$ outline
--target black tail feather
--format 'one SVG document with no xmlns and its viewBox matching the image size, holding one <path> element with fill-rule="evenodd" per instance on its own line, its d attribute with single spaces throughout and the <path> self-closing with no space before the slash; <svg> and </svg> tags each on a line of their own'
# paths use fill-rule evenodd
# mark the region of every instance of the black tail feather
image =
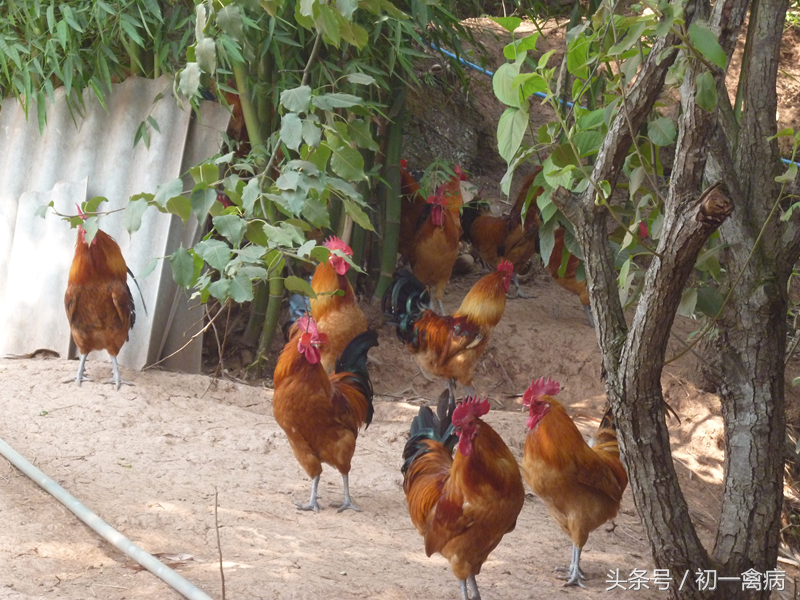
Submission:
<svg viewBox="0 0 800 600">
<path fill-rule="evenodd" d="M 396 325 L 398 337 L 405 342 L 410 342 L 413 336 L 414 323 L 430 305 L 430 295 L 426 286 L 421 282 L 408 270 L 404 269 L 395 273 L 393 280 L 383 296 L 381 305 L 383 313 L 390 319 L 390 323 Z"/>
<path fill-rule="evenodd" d="M 480 216 L 491 212 L 489 201 L 481 200 L 473 200 L 473 201 L 463 204 L 461 217 L 462 235 L 461 239 L 472 242 L 470 234 L 472 225 L 476 219 Z"/>
<path fill-rule="evenodd" d="M 373 396 L 374 396 L 372 384 L 366 367 L 368 352 L 372 347 L 378 346 L 378 333 L 373 330 L 368 330 L 358 335 L 350 341 L 336 361 L 335 369 L 336 373 L 348 372 L 352 374 L 351 382 L 360 388 L 368 403 L 368 411 L 365 424 L 368 428 L 374 415 Z"/>
<path fill-rule="evenodd" d="M 411 424 L 410 436 L 404 448 L 403 457 L 404 461 L 401 470 L 404 474 L 415 460 L 430 450 L 422 441 L 430 439 L 442 444 L 452 453 L 458 439 L 451 421 L 451 414 L 447 414 L 444 420 L 440 420 L 429 406 L 422 406 Z"/>
</svg>

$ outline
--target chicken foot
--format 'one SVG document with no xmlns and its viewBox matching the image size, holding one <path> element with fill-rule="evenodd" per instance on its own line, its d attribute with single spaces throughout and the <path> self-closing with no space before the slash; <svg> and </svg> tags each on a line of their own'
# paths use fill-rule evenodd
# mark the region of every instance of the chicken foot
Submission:
<svg viewBox="0 0 800 600">
<path fill-rule="evenodd" d="M 311 490 L 310 499 L 308 504 L 304 504 L 297 502 L 296 505 L 299 510 L 306 511 L 312 510 L 315 512 L 319 512 L 320 508 L 317 499 L 317 490 L 320 478 L 320 474 L 312 480 L 312 485 Z"/>
<path fill-rule="evenodd" d="M 572 560 L 569 567 L 557 567 L 555 570 L 559 572 L 564 572 L 568 574 L 558 577 L 561 579 L 568 579 L 564 586 L 578 586 L 585 589 L 585 587 L 582 582 L 586 577 L 579 565 L 580 561 L 581 549 L 573 544 Z"/>
<path fill-rule="evenodd" d="M 518 298 L 529 299 L 534 297 L 530 294 L 523 293 L 521 289 L 521 285 L 519 281 L 518 274 L 514 273 L 512 276 L 512 281 L 514 284 L 516 292 L 516 295 L 512 296 L 510 294 L 506 294 L 507 298 L 512 299 Z"/>
<path fill-rule="evenodd" d="M 76 382 L 79 387 L 83 381 L 91 381 L 91 378 L 84 373 L 85 368 L 85 364 L 88 354 L 81 354 L 80 360 L 76 376 L 75 378 L 70 377 L 62 381 L 62 383 Z"/>
<path fill-rule="evenodd" d="M 470 574 L 466 580 L 460 581 L 462 600 L 482 600 L 478 588 L 477 583 L 473 574 Z"/>
<path fill-rule="evenodd" d="M 341 512 L 347 509 L 351 509 L 357 512 L 361 512 L 361 509 L 356 506 L 352 501 L 350 496 L 349 485 L 349 475 L 343 473 L 342 477 L 343 481 L 344 494 L 344 498 L 342 504 L 338 506 L 337 512 Z"/>
<path fill-rule="evenodd" d="M 120 375 L 119 368 L 116 356 L 112 356 L 112 378 L 106 381 L 105 383 L 110 383 L 114 384 L 117 391 L 119 390 L 122 384 L 133 386 L 134 384 L 130 382 L 122 380 Z"/>
</svg>

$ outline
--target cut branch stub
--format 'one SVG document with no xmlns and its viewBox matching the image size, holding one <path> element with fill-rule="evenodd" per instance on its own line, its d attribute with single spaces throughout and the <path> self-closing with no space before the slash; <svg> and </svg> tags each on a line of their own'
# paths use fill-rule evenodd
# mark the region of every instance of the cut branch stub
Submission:
<svg viewBox="0 0 800 600">
<path fill-rule="evenodd" d="M 727 196 L 722 182 L 718 182 L 706 190 L 700 197 L 698 201 L 698 211 L 695 217 L 696 221 L 712 227 L 717 228 L 727 219 L 734 210 L 734 206 L 732 202 Z"/>
</svg>

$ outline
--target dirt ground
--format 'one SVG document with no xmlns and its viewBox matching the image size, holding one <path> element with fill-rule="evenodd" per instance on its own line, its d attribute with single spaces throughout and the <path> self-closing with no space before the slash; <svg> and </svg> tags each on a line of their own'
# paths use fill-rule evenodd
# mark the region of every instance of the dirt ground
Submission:
<svg viewBox="0 0 800 600">
<path fill-rule="evenodd" d="M 458 585 L 443 557 L 426 558 L 422 541 L 407 516 L 399 467 L 409 425 L 420 404 L 437 397 L 443 384 L 426 382 L 387 326 L 383 327 L 370 369 L 377 394 L 374 423 L 359 438 L 351 478 L 352 497 L 364 512 L 339 514 L 326 503 L 341 499 L 341 477 L 326 467 L 321 482 L 324 509 L 318 514 L 299 513 L 292 502 L 307 499 L 310 482 L 294 459 L 286 438 L 272 418 L 271 389 L 206 377 L 154 371 L 122 373 L 136 385 L 116 391 L 110 386 L 89 381 L 80 387 L 60 381 L 74 373 L 76 362 L 61 360 L 0 360 L 4 414 L 0 437 L 123 534 L 150 553 L 166 553 L 166 560 L 186 559 L 177 570 L 216 599 L 221 597 L 213 497 L 218 493 L 218 524 L 228 599 L 309 598 L 458 598 Z M 0 598 L 131 599 L 180 597 L 149 572 L 142 571 L 5 460 L 0 460 Z M 548 374 L 564 384 L 561 396 L 587 437 L 596 428 L 604 400 L 598 369 L 599 354 L 593 333 L 578 302 L 539 273 L 523 286 L 537 297 L 510 301 L 475 381 L 478 392 L 490 396 L 495 407 L 486 417 L 521 460 L 526 418 L 510 395 L 522 393 L 532 378 Z M 630 492 L 626 491 L 615 531 L 596 530 L 585 549 L 582 564 L 588 575 L 587 590 L 564 590 L 551 570 L 568 562 L 571 546 L 538 499 L 529 493 L 516 528 L 491 555 L 478 579 L 485 598 L 546 598 L 557 592 L 587 599 L 604 597 L 608 570 L 654 569 Z M 700 392 L 676 369 L 663 379 L 667 397 L 684 418 L 682 427 L 671 426 L 678 468 L 701 535 L 712 535 L 721 475 L 721 424 L 714 398 Z M 451 310 L 480 274 L 457 279 L 444 299 Z M 110 364 L 89 363 L 89 373 L 100 379 L 108 377 Z M 635 591 L 637 598 L 667 597 L 664 591 Z"/>
<path fill-rule="evenodd" d="M 421 404 L 435 400 L 444 384 L 425 380 L 374 304 L 362 306 L 381 337 L 370 367 L 376 394 L 374 423 L 359 437 L 351 475 L 352 499 L 364 512 L 339 514 L 327 504 L 341 499 L 341 477 L 326 466 L 320 486 L 323 508 L 319 514 L 297 512 L 293 502 L 307 499 L 310 484 L 272 416 L 271 391 L 266 385 L 156 371 L 122 372 L 135 385 L 116 392 L 111 386 L 90 382 L 80 387 L 60 382 L 74 374 L 76 363 L 58 359 L 0 360 L 1 404 L 0 437 L 132 541 L 174 565 L 178 572 L 215 598 L 222 599 L 219 552 L 224 573 L 225 599 L 236 600 L 328 598 L 365 599 L 459 598 L 458 585 L 443 557 L 425 557 L 422 540 L 411 524 L 402 492 L 401 457 L 410 422 Z M 533 378 L 547 374 L 563 384 L 560 397 L 586 437 L 596 429 L 605 402 L 596 339 L 576 298 L 557 287 L 538 266 L 522 282 L 533 298 L 510 300 L 475 376 L 476 391 L 491 398 L 494 409 L 486 416 L 520 460 L 526 431 L 518 398 Z M 4 459 L 0 461 L 0 599 L 172 599 L 180 596 L 106 542 Z M 609 571 L 617 570 L 624 579 L 636 568 L 651 574 L 655 566 L 628 489 L 613 531 L 601 528 L 592 534 L 581 558 L 589 589 L 563 588 L 552 569 L 569 562 L 571 545 L 539 500 L 529 493 L 515 531 L 507 535 L 486 563 L 477 581 L 485 599 L 521 600 L 570 596 L 587 600 L 619 596 L 620 591 L 607 592 Z M 722 480 L 722 426 L 717 398 L 694 387 L 694 359 L 683 358 L 667 367 L 663 380 L 666 399 L 683 419 L 681 426 L 669 422 L 676 467 L 702 541 L 712 545 Z M 445 297 L 445 306 L 452 311 L 482 272 L 454 278 Z M 795 82 L 781 83 L 781 127 L 796 110 Z M 477 111 L 490 121 L 503 110 L 489 105 L 485 90 L 476 92 Z M 480 184 L 493 198 L 501 173 L 476 172 Z M 667 598 L 652 587 L 627 593 L 632 599 Z M 99 380 L 108 376 L 111 365 L 90 362 L 87 370 Z M 675 330 L 684 337 L 700 325 L 679 317 Z M 795 590 L 789 580 L 785 598 Z M 676 341 L 667 355 L 680 351 Z"/>
</svg>

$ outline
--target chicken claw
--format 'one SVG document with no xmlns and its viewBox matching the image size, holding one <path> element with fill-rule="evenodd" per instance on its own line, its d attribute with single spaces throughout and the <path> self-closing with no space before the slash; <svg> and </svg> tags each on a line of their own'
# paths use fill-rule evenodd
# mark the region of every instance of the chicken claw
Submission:
<svg viewBox="0 0 800 600">
<path fill-rule="evenodd" d="M 347 509 L 351 509 L 357 512 L 361 512 L 361 509 L 354 505 L 351 499 L 349 489 L 349 476 L 345 474 L 342 475 L 343 480 L 344 494 L 344 498 L 342 504 L 338 506 L 337 512 L 341 513 L 342 512 Z"/>
<path fill-rule="evenodd" d="M 118 365 L 116 357 L 112 355 L 112 378 L 106 381 L 105 383 L 110 384 L 114 384 L 117 391 L 119 390 L 122 384 L 133 386 L 134 384 L 130 382 L 122 380 L 120 374 Z"/>
<path fill-rule="evenodd" d="M 320 508 L 317 499 L 317 489 L 319 482 L 320 477 L 319 475 L 312 480 L 312 485 L 311 490 L 310 499 L 308 504 L 303 504 L 297 501 L 295 504 L 299 510 L 304 511 L 310 511 L 319 512 Z"/>
<path fill-rule="evenodd" d="M 75 382 L 79 387 L 83 381 L 93 381 L 87 374 L 86 376 L 84 372 L 87 355 L 83 354 L 85 355 L 81 355 L 79 364 L 76 376 L 67 378 L 62 381 L 62 383 L 68 383 Z"/>
</svg>

